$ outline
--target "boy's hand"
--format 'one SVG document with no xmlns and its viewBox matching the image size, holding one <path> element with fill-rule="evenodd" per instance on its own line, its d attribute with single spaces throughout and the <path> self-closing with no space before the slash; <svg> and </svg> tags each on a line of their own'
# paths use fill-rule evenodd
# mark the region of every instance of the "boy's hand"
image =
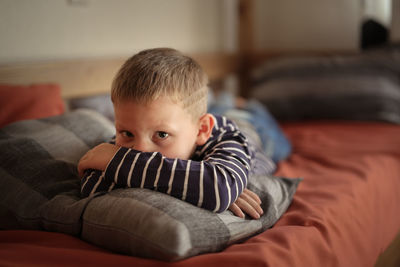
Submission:
<svg viewBox="0 0 400 267">
<path fill-rule="evenodd" d="M 115 145 L 107 143 L 102 143 L 93 148 L 86 153 L 80 160 L 78 164 L 78 172 L 80 177 L 83 177 L 85 169 L 95 169 L 105 171 L 108 164 L 114 156 L 120 147 Z"/>
<path fill-rule="evenodd" d="M 250 216 L 254 219 L 259 219 L 260 217 L 263 213 L 263 211 L 260 205 L 261 201 L 259 197 L 253 192 L 247 189 L 245 189 L 235 202 L 230 205 L 229 210 L 233 212 L 236 216 L 243 218 L 245 217 L 244 212 Z"/>
</svg>

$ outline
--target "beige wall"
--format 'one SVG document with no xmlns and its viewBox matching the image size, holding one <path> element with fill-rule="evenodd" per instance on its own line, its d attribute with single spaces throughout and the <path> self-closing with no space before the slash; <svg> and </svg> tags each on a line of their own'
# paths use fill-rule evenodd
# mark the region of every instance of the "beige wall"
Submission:
<svg viewBox="0 0 400 267">
<path fill-rule="evenodd" d="M 70 58 L 129 55 L 145 48 L 160 46 L 172 46 L 187 52 L 204 52 L 221 50 L 223 46 L 221 35 L 222 31 L 222 20 L 220 16 L 223 2 L 212 0 L 49 0 L 0 0 L 0 62 L 27 60 Z"/>
<path fill-rule="evenodd" d="M 256 0 L 255 17 L 256 25 L 255 29 L 256 39 L 256 45 L 258 49 L 281 50 L 321 50 L 330 49 L 337 50 L 346 49 L 351 50 L 358 49 L 359 41 L 359 26 L 361 13 L 359 0 L 268 0 Z"/>
<path fill-rule="evenodd" d="M 9 62 L 73 58 L 126 56 L 145 48 L 160 46 L 171 46 L 186 52 L 198 52 L 233 51 L 237 49 L 237 21 L 236 6 L 239 0 L 0 0 L 0 63 Z M 380 9 L 375 7 L 365 10 L 365 3 L 379 3 L 373 0 L 255 0 L 254 18 L 255 48 L 262 50 L 358 50 L 361 21 L 366 12 L 377 10 L 379 14 L 387 14 L 387 8 Z M 392 39 L 400 41 L 400 30 L 392 32 Z M 392 28 L 400 29 L 400 18 L 396 17 Z M 400 10 L 399 0 L 394 0 L 394 10 Z"/>
</svg>

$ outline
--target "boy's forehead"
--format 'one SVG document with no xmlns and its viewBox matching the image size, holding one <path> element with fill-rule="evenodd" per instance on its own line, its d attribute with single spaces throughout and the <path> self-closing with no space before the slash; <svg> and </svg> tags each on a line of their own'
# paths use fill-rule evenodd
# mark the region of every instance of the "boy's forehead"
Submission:
<svg viewBox="0 0 400 267">
<path fill-rule="evenodd" d="M 113 101 L 114 106 L 121 104 L 126 105 L 133 105 L 137 106 L 138 105 L 142 106 L 163 105 L 167 105 L 171 104 L 183 106 L 183 100 L 177 96 L 169 95 L 170 96 L 158 95 L 160 96 L 146 97 L 141 97 L 137 99 L 133 98 L 118 99 L 118 100 Z"/>
<path fill-rule="evenodd" d="M 187 110 L 183 108 L 183 105 L 168 98 L 159 98 L 152 101 L 120 101 L 114 103 L 114 107 L 116 115 L 116 119 L 121 118 L 121 119 L 125 118 L 127 119 L 135 117 L 138 119 L 148 119 L 148 120 L 166 122 L 171 119 L 180 117 L 181 118 L 187 116 L 188 114 Z"/>
</svg>

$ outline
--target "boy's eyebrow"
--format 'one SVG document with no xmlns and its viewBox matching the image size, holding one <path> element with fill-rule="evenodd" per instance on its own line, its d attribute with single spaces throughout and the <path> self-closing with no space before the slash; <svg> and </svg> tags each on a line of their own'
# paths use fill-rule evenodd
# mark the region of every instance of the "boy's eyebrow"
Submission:
<svg viewBox="0 0 400 267">
<path fill-rule="evenodd" d="M 116 122 L 115 125 L 115 129 L 118 130 L 122 130 L 131 131 L 132 129 L 131 125 L 124 125 L 120 123 Z"/>
<path fill-rule="evenodd" d="M 162 129 L 160 130 L 164 129 L 172 131 L 176 131 L 177 129 L 176 125 L 175 128 L 173 125 L 165 123 L 166 122 L 163 122 L 161 123 L 155 127 L 160 128 Z"/>
<path fill-rule="evenodd" d="M 128 128 L 123 125 L 120 125 L 122 124 L 116 121 L 115 124 L 115 128 Z"/>
<path fill-rule="evenodd" d="M 176 131 L 179 129 L 177 127 L 171 124 L 166 123 L 163 121 L 158 124 L 155 124 L 155 126 L 152 126 L 158 130 Z M 130 125 L 126 126 L 121 124 L 122 123 L 116 122 L 115 124 L 115 128 L 122 129 L 128 129 L 132 127 Z"/>
</svg>

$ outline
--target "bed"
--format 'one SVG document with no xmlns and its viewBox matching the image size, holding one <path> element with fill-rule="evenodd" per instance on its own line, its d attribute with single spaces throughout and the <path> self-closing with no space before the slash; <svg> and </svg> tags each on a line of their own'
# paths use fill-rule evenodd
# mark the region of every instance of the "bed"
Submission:
<svg viewBox="0 0 400 267">
<path fill-rule="evenodd" d="M 193 55 L 206 70 L 216 87 L 225 76 L 236 72 L 240 75 L 243 95 L 260 100 L 278 120 L 282 129 L 292 144 L 292 152 L 289 158 L 280 163 L 269 184 L 287 197 L 270 206 L 281 211 L 279 215 L 258 225 L 253 220 L 233 221 L 228 229 L 230 239 L 205 243 L 182 256 L 163 255 L 167 248 L 152 247 L 142 252 L 146 236 L 125 238 L 123 231 L 102 232 L 100 221 L 92 221 L 91 225 L 85 223 L 97 213 L 82 215 L 82 210 L 104 205 L 104 196 L 99 196 L 96 203 L 90 200 L 78 200 L 72 193 L 77 187 L 76 183 L 63 184 L 69 189 L 61 196 L 51 193 L 47 197 L 52 200 L 37 214 L 31 214 L 38 198 L 25 200 L 24 213 L 13 212 L 13 207 L 5 207 L 10 201 L 4 197 L 10 189 L 5 187 L 7 175 L 2 171 L 2 182 L 0 248 L 0 266 L 77 266 L 100 265 L 169 266 L 400 266 L 400 212 L 398 204 L 400 200 L 400 86 L 398 79 L 400 72 L 399 49 L 393 46 L 388 48 L 348 55 L 339 54 L 273 55 L 253 51 L 248 47 L 240 54 L 219 54 Z M 76 146 L 77 151 L 109 137 L 112 133 L 112 117 L 106 118 L 109 110 L 98 111 L 74 110 L 72 103 L 79 105 L 80 98 L 97 96 L 104 100 L 112 77 L 124 59 L 107 59 L 33 63 L 2 66 L 0 70 L 0 82 L 2 86 L 2 127 L 16 135 L 35 136 L 35 141 L 45 146 L 54 141 L 48 136 L 37 136 L 31 127 L 38 131 L 45 129 L 73 128 L 70 123 L 71 118 L 81 123 L 73 135 L 78 136 L 85 127 L 103 127 L 101 133 L 91 135 L 85 146 Z M 55 154 L 69 164 L 56 165 L 73 173 L 75 156 L 53 148 L 45 153 Z M 200 233 L 206 236 L 221 237 L 211 226 Z M 112 249 L 107 244 L 130 243 L 133 239 L 136 243 Z M 169 228 L 176 236 L 183 229 L 173 224 Z M 153 201 L 147 192 L 137 191 L 138 196 Z M 70 217 L 61 224 L 59 218 L 65 212 Z M 54 184 L 45 192 L 57 192 L 58 186 Z M 231 220 L 229 216 L 219 216 L 218 221 Z M 19 187 L 14 194 L 23 194 L 25 188 Z M 59 202 L 69 204 L 59 211 Z M 3 149 L 2 162 L 9 160 Z M 189 239 L 197 245 L 196 237 L 189 235 Z M 64 115 L 62 123 L 53 119 Z M 206 212 L 195 218 L 208 218 Z M 172 204 L 185 209 L 178 201 Z M 56 142 L 65 141 L 61 134 Z M 24 158 L 21 150 L 16 159 Z M 143 257 L 137 255 L 134 250 L 141 251 Z M 103 234 L 106 240 L 95 239 Z M 144 216 L 140 222 L 148 224 Z M 14 147 L 21 146 L 17 139 Z M 121 199 L 121 195 L 114 195 L 116 199 Z M 16 217 L 22 213 L 26 218 Z M 166 227 L 163 220 L 160 227 Z"/>
</svg>

